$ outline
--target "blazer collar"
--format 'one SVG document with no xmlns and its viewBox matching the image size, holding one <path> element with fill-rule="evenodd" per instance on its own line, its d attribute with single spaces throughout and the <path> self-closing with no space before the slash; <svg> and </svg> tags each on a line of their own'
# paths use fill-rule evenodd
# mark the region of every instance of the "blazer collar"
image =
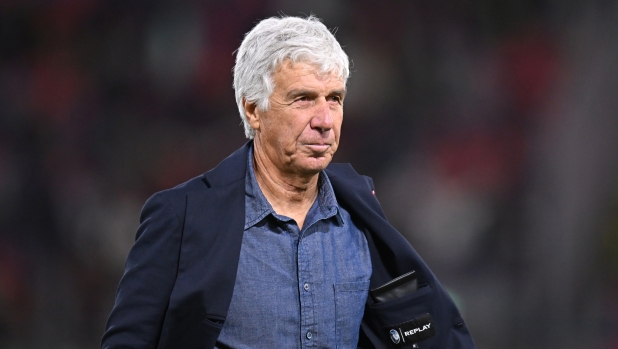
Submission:
<svg viewBox="0 0 618 349">
<path fill-rule="evenodd" d="M 245 177 L 248 152 L 253 140 L 250 140 L 249 142 L 226 158 L 214 168 L 203 175 L 203 180 L 208 187 L 219 187 L 226 186 Z"/>
<path fill-rule="evenodd" d="M 379 203 L 372 193 L 373 185 L 370 178 L 358 175 L 350 164 L 331 163 L 326 170 L 338 203 L 363 222 L 374 234 L 368 234 L 368 239 L 372 238 L 374 244 L 382 246 L 380 254 L 377 250 L 372 252 L 372 258 L 375 274 L 372 278 L 372 287 L 380 285 L 395 277 L 408 272 L 411 265 L 418 265 L 419 263 L 408 257 L 417 255 L 403 237 L 388 223 Z M 203 180 L 209 188 L 226 187 L 236 182 L 238 193 L 244 193 L 244 180 L 246 171 L 248 151 L 253 141 L 249 141 L 245 145 L 225 159 L 216 167 L 203 175 Z M 244 198 L 243 194 L 238 194 L 243 200 L 237 204 L 239 212 L 244 212 Z M 229 198 L 229 192 L 223 191 L 224 197 Z M 425 270 L 417 270 L 420 275 L 424 275 Z M 237 229 L 242 232 L 242 225 Z M 237 183 L 240 179 L 243 183 Z M 231 206 L 230 203 L 223 206 Z"/>
</svg>

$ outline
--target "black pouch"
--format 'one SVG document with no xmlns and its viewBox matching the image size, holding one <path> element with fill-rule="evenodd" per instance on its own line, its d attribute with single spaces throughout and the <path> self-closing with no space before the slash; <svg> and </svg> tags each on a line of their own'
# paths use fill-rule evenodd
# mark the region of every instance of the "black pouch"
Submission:
<svg viewBox="0 0 618 349">
<path fill-rule="evenodd" d="M 370 295 L 374 303 L 380 303 L 399 298 L 409 294 L 417 290 L 418 288 L 418 283 L 415 272 L 414 270 L 398 277 L 370 291 Z"/>
</svg>

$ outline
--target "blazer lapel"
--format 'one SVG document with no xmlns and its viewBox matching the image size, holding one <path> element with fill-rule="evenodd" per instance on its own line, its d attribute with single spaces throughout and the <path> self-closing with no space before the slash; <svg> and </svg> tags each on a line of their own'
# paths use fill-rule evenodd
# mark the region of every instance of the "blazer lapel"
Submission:
<svg viewBox="0 0 618 349">
<path fill-rule="evenodd" d="M 222 161 L 217 167 L 203 175 L 208 188 L 202 191 L 190 193 L 187 197 L 187 205 L 181 255 L 179 263 L 179 277 L 187 278 L 187 282 L 192 284 L 195 292 L 203 292 L 207 306 L 206 313 L 226 317 L 233 290 L 244 229 L 245 211 L 245 180 L 247 156 L 250 142 Z"/>
<path fill-rule="evenodd" d="M 372 266 L 374 270 L 371 280 L 371 287 L 376 287 L 385 283 L 396 277 L 404 274 L 415 268 L 420 275 L 424 275 L 428 271 L 418 255 L 404 237 L 395 230 L 387 220 L 377 199 L 372 193 L 373 185 L 370 178 L 357 174 L 350 164 L 335 164 L 330 165 L 326 171 L 328 175 L 339 203 L 349 211 L 356 220 L 362 222 L 362 226 L 367 227 L 365 234 L 368 240 L 372 259 Z"/>
<path fill-rule="evenodd" d="M 186 197 L 186 207 L 181 248 L 178 264 L 178 275 L 171 297 L 165 326 L 161 337 L 160 348 L 200 348 L 213 347 L 221 329 L 220 323 L 226 318 L 234 287 L 244 229 L 245 209 L 245 178 L 248 144 L 234 153 L 215 168 L 204 175 L 203 180 L 207 186 L 198 191 L 189 192 Z"/>
</svg>

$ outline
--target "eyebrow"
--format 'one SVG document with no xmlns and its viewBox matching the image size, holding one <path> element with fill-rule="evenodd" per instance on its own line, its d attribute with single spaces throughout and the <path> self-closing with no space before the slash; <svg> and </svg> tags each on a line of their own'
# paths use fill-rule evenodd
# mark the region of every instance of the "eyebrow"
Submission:
<svg viewBox="0 0 618 349">
<path fill-rule="evenodd" d="M 299 96 L 305 96 L 303 95 L 314 96 L 318 94 L 313 90 L 301 89 L 300 89 L 295 89 L 288 92 L 286 96 L 290 99 L 293 99 Z M 336 95 L 339 96 L 343 97 L 347 94 L 345 89 L 337 89 L 339 90 L 334 90 L 329 92 L 328 96 Z"/>
</svg>

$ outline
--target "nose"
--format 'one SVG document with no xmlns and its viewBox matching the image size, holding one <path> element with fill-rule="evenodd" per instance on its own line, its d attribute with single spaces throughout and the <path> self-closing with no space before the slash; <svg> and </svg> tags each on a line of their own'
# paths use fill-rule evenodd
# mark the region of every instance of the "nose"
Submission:
<svg viewBox="0 0 618 349">
<path fill-rule="evenodd" d="M 333 119 L 331 113 L 330 106 L 326 100 L 322 100 L 321 102 L 317 103 L 315 107 L 315 114 L 311 120 L 311 127 L 320 131 L 321 132 L 325 132 L 333 128 Z"/>
</svg>

